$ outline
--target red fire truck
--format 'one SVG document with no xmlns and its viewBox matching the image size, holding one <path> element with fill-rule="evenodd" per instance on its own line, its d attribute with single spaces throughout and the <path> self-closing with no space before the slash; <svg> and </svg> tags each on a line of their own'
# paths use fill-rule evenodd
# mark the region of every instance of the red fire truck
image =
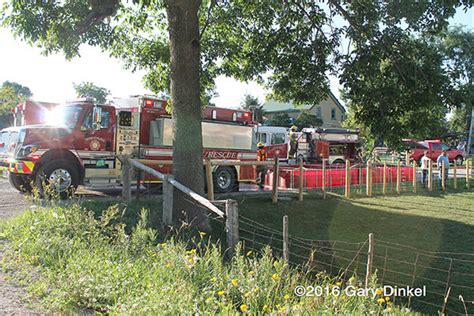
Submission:
<svg viewBox="0 0 474 316">
<path fill-rule="evenodd" d="M 172 160 L 172 120 L 166 109 L 167 101 L 151 96 L 136 96 L 131 98 L 114 100 L 111 105 L 96 105 L 89 101 L 78 101 L 59 106 L 49 114 L 46 124 L 21 126 L 8 129 L 8 134 L 3 137 L 8 143 L 3 145 L 7 149 L 0 152 L 0 165 L 4 170 L 3 174 L 8 176 L 13 186 L 19 190 L 30 191 L 35 184 L 42 192 L 44 183 L 48 183 L 63 197 L 67 196 L 80 184 L 95 186 L 121 184 L 121 165 L 116 155 L 128 154 L 141 159 L 162 160 Z M 256 160 L 255 143 L 251 112 L 213 107 L 203 109 L 203 121 L 202 126 L 203 136 L 204 156 L 212 159 L 241 160 Z M 214 169 L 215 182 L 214 187 L 219 192 L 227 192 L 238 188 L 238 182 L 253 181 L 255 177 L 253 166 L 219 166 Z M 170 171 L 170 165 L 150 165 L 156 169 L 166 173 Z"/>
</svg>

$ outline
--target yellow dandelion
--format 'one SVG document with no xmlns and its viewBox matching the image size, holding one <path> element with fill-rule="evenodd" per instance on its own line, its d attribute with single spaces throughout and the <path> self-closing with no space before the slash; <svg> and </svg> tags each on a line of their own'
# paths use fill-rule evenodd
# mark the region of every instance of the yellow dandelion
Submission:
<svg viewBox="0 0 474 316">
<path fill-rule="evenodd" d="M 388 297 L 385 297 L 385 301 L 387 302 L 390 301 L 390 297 L 386 296 Z"/>
<path fill-rule="evenodd" d="M 238 280 L 237 279 L 233 279 L 232 278 L 231 283 L 233 286 L 237 286 L 238 284 Z"/>
<path fill-rule="evenodd" d="M 377 289 L 376 292 L 377 295 L 380 295 L 384 292 L 380 289 Z"/>
<path fill-rule="evenodd" d="M 243 312 L 247 312 L 248 310 L 248 306 L 246 304 L 242 304 L 240 307 L 240 310 Z"/>
<path fill-rule="evenodd" d="M 225 295 L 225 291 L 219 291 L 216 293 L 220 296 L 224 296 Z"/>
<path fill-rule="evenodd" d="M 275 281 L 279 281 L 280 280 L 280 276 L 279 275 L 275 273 L 275 274 L 272 275 L 272 279 Z"/>
<path fill-rule="evenodd" d="M 336 282 L 336 286 L 341 286 L 342 284 L 342 282 L 338 281 L 340 282 Z"/>
<path fill-rule="evenodd" d="M 192 257 L 188 259 L 189 264 L 192 264 L 190 265 L 194 264 L 194 258 Z"/>
<path fill-rule="evenodd" d="M 282 305 L 277 308 L 281 311 L 282 311 L 286 310 L 286 306 L 284 305 Z"/>
<path fill-rule="evenodd" d="M 253 291 L 256 293 L 259 291 L 259 287 L 256 287 L 256 289 L 255 287 Z"/>
<path fill-rule="evenodd" d="M 186 254 L 195 254 L 196 253 L 196 249 L 192 249 L 188 251 L 186 251 Z"/>
<path fill-rule="evenodd" d="M 380 304 L 383 304 L 385 302 L 384 298 L 380 298 L 378 300 L 377 298 L 377 302 Z"/>
<path fill-rule="evenodd" d="M 161 243 L 160 245 L 161 247 L 165 247 L 166 245 L 166 243 Z"/>
<path fill-rule="evenodd" d="M 208 304 L 212 302 L 212 298 L 208 298 L 204 301 Z"/>
<path fill-rule="evenodd" d="M 252 276 L 256 273 L 254 271 L 250 271 L 249 274 L 249 276 Z"/>
<path fill-rule="evenodd" d="M 290 298 L 290 297 L 287 293 L 284 297 L 285 300 L 289 300 Z"/>
<path fill-rule="evenodd" d="M 268 305 L 265 304 L 262 309 L 263 313 L 264 312 L 268 310 Z"/>
<path fill-rule="evenodd" d="M 251 292 L 246 292 L 244 295 L 245 298 L 248 298 L 251 294 Z"/>
<path fill-rule="evenodd" d="M 200 236 L 203 237 L 207 235 L 205 232 L 199 232 Z"/>
<path fill-rule="evenodd" d="M 251 250 L 247 252 L 246 255 L 246 256 L 250 257 L 248 256 L 252 256 L 253 252 Z"/>
<path fill-rule="evenodd" d="M 211 282 L 213 282 L 213 283 L 217 281 L 217 279 L 218 278 L 215 277 L 211 278 Z"/>
<path fill-rule="evenodd" d="M 170 268 L 172 267 L 171 263 L 167 263 L 165 267 L 169 269 Z"/>
</svg>

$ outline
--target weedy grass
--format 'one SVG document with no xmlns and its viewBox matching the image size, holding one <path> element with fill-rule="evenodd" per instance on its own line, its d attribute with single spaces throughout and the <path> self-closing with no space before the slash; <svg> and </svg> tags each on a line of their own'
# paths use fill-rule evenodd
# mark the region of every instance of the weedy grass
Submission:
<svg viewBox="0 0 474 316">
<path fill-rule="evenodd" d="M 335 313 L 372 314 L 390 313 L 395 314 L 410 313 L 409 310 L 393 306 L 392 302 L 382 297 L 349 297 L 345 295 L 333 295 L 298 297 L 293 293 L 296 286 L 320 286 L 332 289 L 336 286 L 361 285 L 355 276 L 344 284 L 329 276 L 302 268 L 298 270 L 288 266 L 282 260 L 272 257 L 268 249 L 260 253 L 238 253 L 230 260 L 225 260 L 220 246 L 203 233 L 186 231 L 169 234 L 150 228 L 148 224 L 148 211 L 142 210 L 140 220 L 128 231 L 121 219 L 121 209 L 117 206 L 112 206 L 99 214 L 74 205 L 66 207 L 53 207 L 32 209 L 2 225 L 1 236 L 9 245 L 3 264 L 4 269 L 36 270 L 34 276 L 26 274 L 24 280 L 32 294 L 40 299 L 49 311 L 77 312 L 86 311 L 111 314 L 234 314 L 242 313 L 303 314 L 331 314 Z"/>
</svg>

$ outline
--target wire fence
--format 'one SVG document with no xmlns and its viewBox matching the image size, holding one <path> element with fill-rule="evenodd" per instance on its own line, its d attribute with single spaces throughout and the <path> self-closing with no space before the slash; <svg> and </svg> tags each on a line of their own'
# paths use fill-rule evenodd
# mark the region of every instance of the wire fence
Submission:
<svg viewBox="0 0 474 316">
<path fill-rule="evenodd" d="M 457 315 L 474 314 L 474 253 L 438 252 L 431 252 L 425 251 L 401 244 L 375 239 L 374 243 L 372 269 L 376 275 L 378 284 L 402 288 L 410 287 L 424 289 L 424 296 L 391 297 L 395 304 L 407 306 L 415 310 L 430 314 L 435 314 L 441 312 Z M 348 280 L 351 276 L 356 275 L 360 278 L 364 278 L 367 273 L 369 241 L 352 242 L 333 240 L 317 240 L 302 238 L 289 233 L 288 238 L 289 263 L 299 266 L 304 265 L 316 271 L 323 271 L 342 280 Z M 244 251 L 261 251 L 266 245 L 270 247 L 274 256 L 284 256 L 284 238 L 283 231 L 270 227 L 244 216 L 239 215 L 239 237 Z M 466 303 L 466 309 L 460 299 L 460 295 Z"/>
<path fill-rule="evenodd" d="M 236 205 L 223 201 L 212 201 L 199 197 L 205 200 L 201 207 L 208 211 L 209 207 L 204 204 L 212 202 L 211 207 L 225 208 L 225 211 L 207 212 L 212 224 L 216 227 L 215 231 L 222 232 L 222 240 L 226 240 L 231 253 L 239 240 L 245 252 L 249 250 L 259 251 L 266 246 L 270 247 L 274 256 L 282 256 L 295 266 L 304 265 L 316 271 L 322 271 L 346 281 L 354 274 L 360 277 L 366 277 L 373 270 L 377 277 L 379 284 L 400 287 L 421 287 L 426 292 L 424 296 L 393 297 L 394 302 L 427 313 L 474 314 L 474 253 L 436 252 L 423 251 L 409 246 L 376 239 L 374 243 L 367 240 L 355 242 L 332 240 L 316 240 L 303 238 L 269 226 L 239 214 Z M 402 166 L 372 165 L 359 164 L 332 169 L 330 175 L 323 165 L 320 169 L 301 166 L 296 170 L 285 167 L 279 168 L 280 176 L 290 183 L 289 189 L 293 189 L 295 181 L 300 188 L 302 181 L 304 189 L 323 190 L 341 195 L 341 182 L 343 193 L 347 193 L 346 185 L 349 173 L 350 190 L 366 195 L 381 193 L 411 191 L 419 184 L 428 186 L 428 180 L 424 181 L 421 173 L 414 166 Z M 448 177 L 446 182 L 436 185 L 436 173 L 432 172 L 431 190 L 441 189 L 444 183 L 444 190 L 455 186 L 454 181 L 463 181 L 461 177 Z M 151 190 L 158 189 L 150 185 L 145 194 L 152 195 Z M 299 175 L 305 173 L 305 181 L 295 180 Z M 286 182 L 279 181 L 279 189 L 285 189 Z M 195 193 L 191 192 L 186 199 L 196 199 Z M 136 198 L 143 196 L 143 192 L 137 189 Z M 168 197 L 164 194 L 164 209 Z M 137 184 L 143 184 L 138 176 Z M 315 187 L 311 186 L 311 181 L 315 182 Z M 460 297 L 464 301 L 469 304 L 461 303 Z M 471 174 L 468 168 L 466 175 Z M 326 188 L 322 183 L 328 183 Z M 317 183 L 322 185 L 319 189 Z"/>
</svg>

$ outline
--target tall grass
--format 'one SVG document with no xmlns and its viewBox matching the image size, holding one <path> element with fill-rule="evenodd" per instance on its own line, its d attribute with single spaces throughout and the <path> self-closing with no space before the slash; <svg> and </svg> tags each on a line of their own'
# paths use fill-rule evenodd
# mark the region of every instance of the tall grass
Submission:
<svg viewBox="0 0 474 316">
<path fill-rule="evenodd" d="M 7 254 L 4 268 L 16 269 L 35 266 L 38 272 L 27 278 L 28 288 L 51 311 L 77 312 L 86 309 L 101 313 L 122 314 L 232 314 L 240 313 L 315 314 L 351 313 L 355 314 L 408 313 L 409 311 L 392 306 L 392 302 L 380 297 L 355 297 L 328 295 L 320 297 L 297 297 L 293 292 L 296 286 L 318 285 L 330 288 L 345 285 L 321 273 L 317 274 L 303 269 L 297 270 L 286 265 L 282 260 L 272 257 L 268 249 L 261 253 L 239 253 L 231 260 L 224 260 L 220 246 L 203 233 L 174 235 L 168 235 L 147 226 L 148 212 L 143 209 L 139 223 L 129 233 L 121 221 L 119 208 L 115 206 L 110 207 L 99 215 L 87 211 L 78 206 L 30 210 L 3 225 L 1 234 L 2 238 L 8 240 L 10 250 Z M 353 277 L 347 282 L 359 286 L 357 278 Z"/>
</svg>

